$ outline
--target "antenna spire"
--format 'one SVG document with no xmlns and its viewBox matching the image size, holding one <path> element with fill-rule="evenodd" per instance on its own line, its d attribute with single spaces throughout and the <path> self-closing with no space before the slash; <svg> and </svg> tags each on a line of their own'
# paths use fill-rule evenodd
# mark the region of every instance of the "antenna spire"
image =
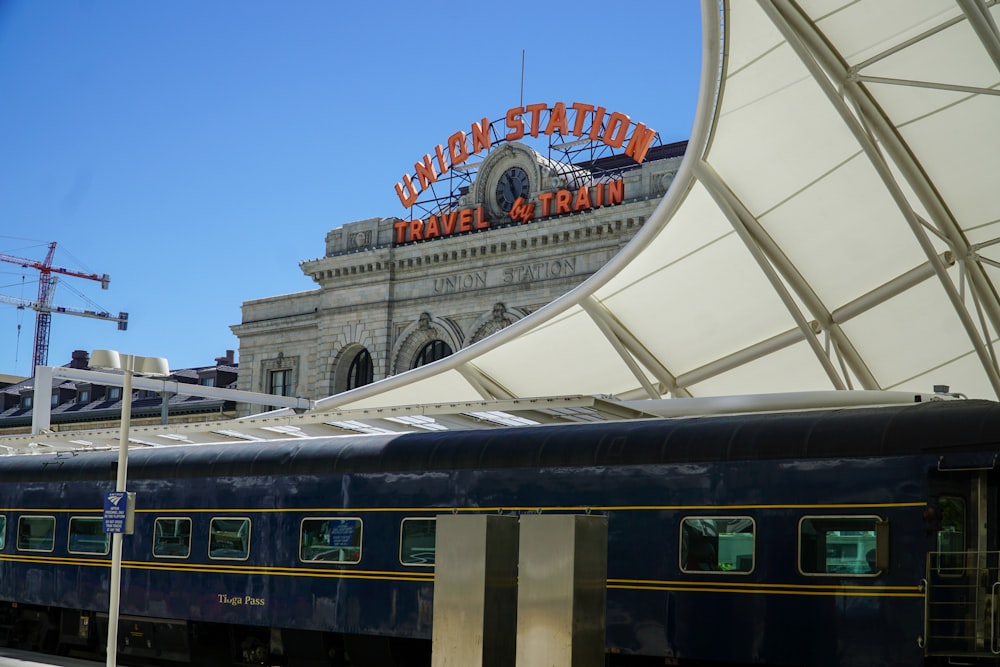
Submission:
<svg viewBox="0 0 1000 667">
<path fill-rule="evenodd" d="M 523 107 L 524 78 L 525 66 L 525 49 L 522 49 L 521 77 L 520 94 L 520 106 Z"/>
</svg>

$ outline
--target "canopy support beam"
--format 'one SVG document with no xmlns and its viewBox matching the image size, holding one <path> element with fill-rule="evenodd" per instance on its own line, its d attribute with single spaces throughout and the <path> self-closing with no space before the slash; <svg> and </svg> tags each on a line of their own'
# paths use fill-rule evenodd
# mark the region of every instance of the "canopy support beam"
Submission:
<svg viewBox="0 0 1000 667">
<path fill-rule="evenodd" d="M 637 338 L 612 315 L 605 306 L 591 295 L 580 302 L 581 306 L 595 323 L 626 363 L 650 398 L 660 398 L 662 393 L 650 383 L 638 363 L 644 365 L 656 378 L 661 385 L 668 389 L 672 396 L 690 396 L 687 390 L 678 386 L 675 376 L 653 355 L 645 348 Z"/>
<path fill-rule="evenodd" d="M 956 0 L 958 5 L 967 18 L 971 26 L 982 43 L 986 51 L 1000 72 L 1000 32 L 997 27 L 988 8 L 983 0 Z"/>
<path fill-rule="evenodd" d="M 705 381 L 746 364 L 802 342 L 805 338 L 799 328 L 793 328 L 766 340 L 760 341 L 741 350 L 677 377 L 677 383 L 681 386 L 686 387 Z M 830 316 L 836 323 L 843 323 L 870 310 L 936 275 L 931 264 L 923 264 L 900 275 L 877 288 L 833 311 Z M 941 257 L 949 266 L 955 262 L 947 251 Z M 816 321 L 809 324 L 817 333 L 822 330 Z"/>
<path fill-rule="evenodd" d="M 455 370 L 481 395 L 484 400 L 506 400 L 516 398 L 513 394 L 504 388 L 492 378 L 486 374 L 479 368 L 470 362 L 457 366 Z"/>
<path fill-rule="evenodd" d="M 976 87 L 953 84 L 873 76 L 863 75 L 853 75 L 850 80 L 866 83 L 871 83 L 942 90 L 977 95 L 981 94 L 986 95 L 1000 95 L 1000 90 L 996 89 Z"/>
<path fill-rule="evenodd" d="M 689 387 L 735 369 L 746 364 L 802 342 L 805 338 L 801 329 L 793 328 L 763 341 L 761 341 L 727 356 L 718 359 L 677 377 L 677 381 L 680 386 Z"/>
<path fill-rule="evenodd" d="M 899 295 L 935 276 L 936 272 L 932 262 L 922 264 L 879 286 L 858 298 L 834 310 L 831 315 L 834 322 L 842 324 Z M 945 251 L 938 256 L 940 262 L 944 265 L 949 267 L 955 264 L 954 255 L 949 251 Z"/>
<path fill-rule="evenodd" d="M 732 192 L 715 170 L 705 162 L 699 162 L 696 166 L 696 175 L 728 218 L 747 248 L 758 263 L 800 329 L 833 383 L 836 389 L 847 389 L 847 383 L 833 363 L 823 345 L 778 275 L 787 282 L 822 326 L 829 330 L 842 354 L 846 356 L 852 369 L 865 389 L 877 389 L 878 385 L 849 341 L 835 324 L 831 316 L 818 297 L 776 244 L 762 229 L 754 216 Z"/>
</svg>

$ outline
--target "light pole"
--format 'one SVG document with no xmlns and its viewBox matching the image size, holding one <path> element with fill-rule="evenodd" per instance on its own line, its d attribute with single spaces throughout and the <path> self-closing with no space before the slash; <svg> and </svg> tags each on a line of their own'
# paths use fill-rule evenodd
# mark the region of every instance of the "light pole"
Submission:
<svg viewBox="0 0 1000 667">
<path fill-rule="evenodd" d="M 121 413 L 121 423 L 116 483 L 115 492 L 126 494 L 128 448 L 128 439 L 131 415 L 132 395 L 132 378 L 135 373 L 151 375 L 170 375 L 167 360 L 159 357 L 143 357 L 127 354 L 122 354 L 113 350 L 94 350 L 91 355 L 89 364 L 91 368 L 102 368 L 123 370 L 124 380 Z M 115 667 L 117 663 L 117 642 L 120 601 L 120 589 L 123 534 L 122 530 L 116 530 L 112 535 L 112 559 L 108 619 L 107 656 L 107 667 Z"/>
</svg>

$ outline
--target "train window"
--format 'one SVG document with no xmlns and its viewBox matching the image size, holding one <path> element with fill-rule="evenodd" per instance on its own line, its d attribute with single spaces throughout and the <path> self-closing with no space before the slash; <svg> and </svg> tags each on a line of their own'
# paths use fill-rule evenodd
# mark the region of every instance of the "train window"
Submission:
<svg viewBox="0 0 1000 667">
<path fill-rule="evenodd" d="M 209 557 L 213 559 L 234 560 L 245 560 L 249 558 L 251 525 L 250 518 L 212 518 L 210 522 L 209 547 Z"/>
<path fill-rule="evenodd" d="M 881 571 L 876 568 L 876 525 L 882 520 L 877 516 L 808 516 L 799 521 L 799 571 L 806 575 L 832 575 L 877 576 Z"/>
<path fill-rule="evenodd" d="M 50 552 L 54 550 L 55 520 L 54 516 L 23 516 L 18 519 L 17 547 L 18 551 L 37 551 Z"/>
<path fill-rule="evenodd" d="M 966 510 L 964 498 L 956 496 L 940 496 L 937 502 L 940 523 L 937 529 L 937 549 L 938 553 L 937 568 L 938 574 L 945 576 L 960 576 L 964 573 L 965 559 L 965 528 Z"/>
<path fill-rule="evenodd" d="M 152 553 L 154 557 L 163 558 L 186 558 L 190 555 L 191 539 L 191 529 L 192 523 L 190 518 L 156 518 L 154 524 L 154 529 Z"/>
<path fill-rule="evenodd" d="M 109 551 L 109 534 L 104 533 L 102 518 L 84 517 L 71 517 L 69 521 L 69 529 L 68 552 L 73 553 L 106 555 Z"/>
<path fill-rule="evenodd" d="M 755 547 L 755 522 L 751 517 L 741 516 L 690 517 L 682 519 L 680 526 L 680 542 L 679 563 L 681 571 L 692 573 L 712 572 L 717 573 L 747 574 L 754 569 Z"/>
<path fill-rule="evenodd" d="M 362 520 L 358 518 L 341 518 L 320 517 L 303 519 L 300 528 L 299 557 L 301 561 L 308 562 L 321 561 L 331 563 L 358 563 L 361 558 L 362 532 Z"/>
<path fill-rule="evenodd" d="M 4 549 L 6 545 L 6 535 L 7 517 L 4 515 L 0 515 L 0 550 Z"/>
<path fill-rule="evenodd" d="M 407 518 L 402 520 L 400 532 L 400 549 L 399 558 L 402 565 L 418 566 L 423 565 L 435 565 L 435 550 L 436 518 Z"/>
</svg>

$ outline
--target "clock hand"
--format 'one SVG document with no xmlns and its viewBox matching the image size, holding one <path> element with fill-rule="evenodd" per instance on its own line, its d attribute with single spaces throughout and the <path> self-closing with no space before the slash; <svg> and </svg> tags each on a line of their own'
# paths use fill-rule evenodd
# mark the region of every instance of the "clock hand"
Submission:
<svg viewBox="0 0 1000 667">
<path fill-rule="evenodd" d="M 503 187 L 505 199 L 508 201 L 512 201 L 514 197 L 513 196 L 513 189 L 512 176 L 505 174 L 502 178 Z"/>
</svg>

